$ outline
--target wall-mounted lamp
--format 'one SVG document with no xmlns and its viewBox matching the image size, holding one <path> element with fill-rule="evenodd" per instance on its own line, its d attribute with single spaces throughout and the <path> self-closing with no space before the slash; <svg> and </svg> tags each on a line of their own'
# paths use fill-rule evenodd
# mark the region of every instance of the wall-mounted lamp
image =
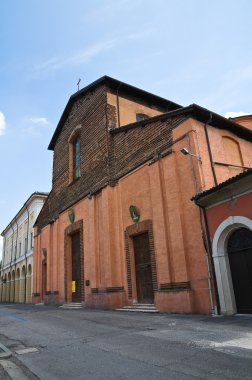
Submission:
<svg viewBox="0 0 252 380">
<path fill-rule="evenodd" d="M 189 155 L 195 157 L 199 160 L 201 161 L 202 160 L 201 156 L 196 155 L 192 153 L 186 148 L 185 147 L 181 149 L 180 152 L 184 155 Z"/>
</svg>

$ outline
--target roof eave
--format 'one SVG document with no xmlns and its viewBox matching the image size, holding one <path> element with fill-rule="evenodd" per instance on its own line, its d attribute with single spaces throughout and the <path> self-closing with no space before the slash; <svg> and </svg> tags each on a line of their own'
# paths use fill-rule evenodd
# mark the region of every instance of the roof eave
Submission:
<svg viewBox="0 0 252 380">
<path fill-rule="evenodd" d="M 129 90 L 127 91 L 134 92 L 137 94 L 141 94 L 145 97 L 151 99 L 155 99 L 156 103 L 159 102 L 163 104 L 164 107 L 166 105 L 174 109 L 181 108 L 181 105 L 168 100 L 159 96 L 146 91 L 116 79 L 105 75 L 75 93 L 70 97 L 66 106 L 62 114 L 48 147 L 49 150 L 53 150 L 60 131 L 63 124 L 67 118 L 69 112 L 72 105 L 77 98 L 85 93 L 91 89 L 93 89 L 97 86 L 103 83 L 109 83 L 112 88 L 116 89 L 120 84 L 120 89 L 124 91 Z"/>
<path fill-rule="evenodd" d="M 3 236 L 4 236 L 6 231 L 11 227 L 14 222 L 27 206 L 31 203 L 32 199 L 38 197 L 42 197 L 47 199 L 47 198 L 49 194 L 48 192 L 35 192 L 30 195 L 30 196 L 19 210 L 17 213 L 11 221 L 5 228 L 1 233 L 0 235 Z"/>
</svg>

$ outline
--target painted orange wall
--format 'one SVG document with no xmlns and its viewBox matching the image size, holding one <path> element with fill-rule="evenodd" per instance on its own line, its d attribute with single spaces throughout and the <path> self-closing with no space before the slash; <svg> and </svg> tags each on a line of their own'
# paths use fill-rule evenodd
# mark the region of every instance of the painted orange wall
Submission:
<svg viewBox="0 0 252 380">
<path fill-rule="evenodd" d="M 120 126 L 123 126 L 132 123 L 136 122 L 136 114 L 145 114 L 150 117 L 151 117 L 158 115 L 163 113 L 154 107 L 152 108 L 146 105 L 134 102 L 134 101 L 121 96 L 119 96 L 120 118 Z M 107 93 L 107 103 L 117 108 L 117 96 L 111 93 Z"/>
<path fill-rule="evenodd" d="M 238 117 L 233 119 L 233 121 L 251 130 L 252 130 L 252 115 L 246 115 L 248 116 L 244 116 Z"/>
<path fill-rule="evenodd" d="M 206 275 L 204 252 L 197 247 L 202 245 L 197 211 L 188 199 L 195 191 L 193 182 L 188 181 L 187 186 L 181 189 L 181 183 L 183 176 L 177 164 L 177 155 L 173 154 L 152 165 L 145 165 L 121 179 L 116 187 L 107 187 L 101 193 L 90 200 L 86 198 L 77 204 L 74 208 L 76 220 L 84 219 L 84 235 L 85 279 L 90 281 L 90 288 L 100 288 L 122 286 L 127 290 L 126 260 L 124 248 L 124 229 L 133 224 L 129 212 L 129 206 L 134 203 L 141 212 L 141 220 L 152 220 L 157 267 L 158 283 L 185 282 L 190 280 L 195 293 L 193 298 L 186 292 L 179 294 L 157 294 L 156 304 L 160 310 L 181 311 L 209 312 L 209 305 Z M 43 229 L 36 257 L 41 261 L 43 258 L 37 254 L 43 248 L 47 248 L 47 263 L 48 273 L 47 290 L 59 290 L 59 302 L 64 302 L 64 231 L 70 224 L 67 211 L 60 216 L 57 222 Z M 189 233 L 189 229 L 193 218 L 195 222 L 195 229 Z M 88 301 L 90 289 L 86 286 L 86 297 Z M 35 284 L 34 292 L 40 292 L 40 287 Z M 136 289 L 133 289 L 133 299 L 136 299 Z M 193 252 L 197 252 L 197 260 L 196 260 Z M 54 249 L 52 254 L 52 244 Z"/>
<path fill-rule="evenodd" d="M 203 124 L 191 118 L 173 130 L 174 140 L 184 136 L 181 143 L 177 145 L 179 149 L 185 146 L 193 153 L 202 157 L 202 163 L 200 166 L 200 175 L 203 189 L 207 189 L 214 186 L 213 176 L 210 161 Z M 235 140 L 239 145 L 244 166 L 252 167 L 251 143 L 238 137 L 232 133 L 226 130 L 218 129 L 208 125 L 208 132 L 212 151 L 213 161 L 226 163 L 226 161 L 222 137 L 229 137 Z M 215 165 L 215 170 L 218 181 L 220 183 L 239 173 L 241 169 L 237 169 L 237 173 L 231 168 L 219 165 Z M 191 157 L 192 166 L 195 166 L 196 158 Z M 187 133 L 191 134 L 192 137 L 189 140 Z M 184 156 L 184 159 L 188 160 L 189 156 Z M 179 152 L 178 148 L 175 152 Z"/>
<path fill-rule="evenodd" d="M 188 120 L 173 130 L 174 143 L 171 154 L 153 163 L 147 163 L 120 179 L 115 187 L 107 187 L 90 199 L 86 198 L 74 205 L 75 221 L 83 220 L 84 258 L 85 280 L 89 280 L 90 284 L 85 286 L 85 301 L 90 306 L 112 308 L 131 303 L 136 297 L 134 277 L 132 281 L 133 299 L 128 298 L 128 288 L 124 232 L 126 228 L 134 224 L 129 213 L 129 206 L 134 203 L 140 211 L 140 221 L 151 220 L 153 224 L 154 246 L 157 270 L 157 279 L 158 287 L 164 283 L 177 283 L 190 281 L 192 291 L 157 291 L 155 295 L 155 304 L 160 311 L 198 313 L 207 313 L 211 312 L 206 258 L 202 240 L 202 234 L 198 207 L 190 199 L 200 190 L 212 187 L 214 183 L 202 124 L 192 119 Z M 47 248 L 48 277 L 47 291 L 58 291 L 57 302 L 61 303 L 65 301 L 64 267 L 65 231 L 70 224 L 67 210 L 56 221 L 42 230 L 41 235 L 35 238 L 35 260 L 36 276 L 34 276 L 34 293 L 41 293 L 41 278 L 42 248 Z M 209 133 L 214 160 L 219 161 L 223 160 L 222 137 L 227 135 L 237 138 L 228 132 L 209 127 Z M 105 289 L 109 287 L 120 287 L 124 287 L 125 292 L 108 294 L 104 292 L 99 294 L 91 294 L 91 288 Z M 241 144 L 244 163 L 249 164 L 251 144 L 236 138 Z M 221 182 L 229 177 L 229 169 L 225 167 L 216 167 L 217 178 Z M 183 156 L 179 150 L 187 146 L 194 154 L 202 156 L 202 162 L 191 156 Z M 37 303 L 42 299 L 37 296 Z"/>
</svg>

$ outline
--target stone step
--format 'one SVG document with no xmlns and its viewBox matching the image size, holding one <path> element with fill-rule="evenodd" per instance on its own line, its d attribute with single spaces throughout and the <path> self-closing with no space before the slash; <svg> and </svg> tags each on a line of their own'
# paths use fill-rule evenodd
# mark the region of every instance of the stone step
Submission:
<svg viewBox="0 0 252 380">
<path fill-rule="evenodd" d="M 136 308 L 151 309 L 156 309 L 155 305 L 151 304 L 143 303 L 135 303 L 137 304 L 126 306 L 128 307 L 132 307 L 138 309 Z"/>
<path fill-rule="evenodd" d="M 135 303 L 131 306 L 142 306 L 151 307 L 155 307 L 155 305 L 154 304 L 142 303 Z"/>
<path fill-rule="evenodd" d="M 76 303 L 72 302 L 70 303 L 66 303 L 60 306 L 59 307 L 59 308 L 68 309 L 79 309 L 83 308 L 83 304 L 81 303 Z"/>
<path fill-rule="evenodd" d="M 155 310 L 153 309 L 148 309 L 132 308 L 127 308 L 126 307 L 122 308 L 116 309 L 116 311 L 134 312 L 150 313 L 159 313 L 159 312 L 156 308 Z"/>
<path fill-rule="evenodd" d="M 118 311 L 138 312 L 151 313 L 157 313 L 159 312 L 153 304 L 133 304 L 135 305 L 124 306 L 123 308 L 115 309 Z"/>
</svg>

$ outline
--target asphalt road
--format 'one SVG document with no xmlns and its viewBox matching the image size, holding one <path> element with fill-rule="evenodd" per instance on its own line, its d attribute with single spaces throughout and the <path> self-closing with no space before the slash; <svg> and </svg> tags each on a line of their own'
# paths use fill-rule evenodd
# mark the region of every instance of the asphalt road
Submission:
<svg viewBox="0 0 252 380">
<path fill-rule="evenodd" d="M 233 379 L 252 380 L 252 316 L 219 317 L 132 313 L 115 311 L 103 311 L 83 309 L 79 310 L 64 310 L 52 307 L 27 305 L 0 305 L 0 342 L 10 349 L 13 353 L 18 349 L 34 347 L 39 351 L 18 356 L 14 354 L 13 361 L 21 367 L 29 379 L 54 380 L 67 380 L 71 379 L 92 380 L 157 380 L 216 379 L 220 380 Z M 0 378 L 5 379 L 1 372 L 0 366 Z"/>
</svg>

